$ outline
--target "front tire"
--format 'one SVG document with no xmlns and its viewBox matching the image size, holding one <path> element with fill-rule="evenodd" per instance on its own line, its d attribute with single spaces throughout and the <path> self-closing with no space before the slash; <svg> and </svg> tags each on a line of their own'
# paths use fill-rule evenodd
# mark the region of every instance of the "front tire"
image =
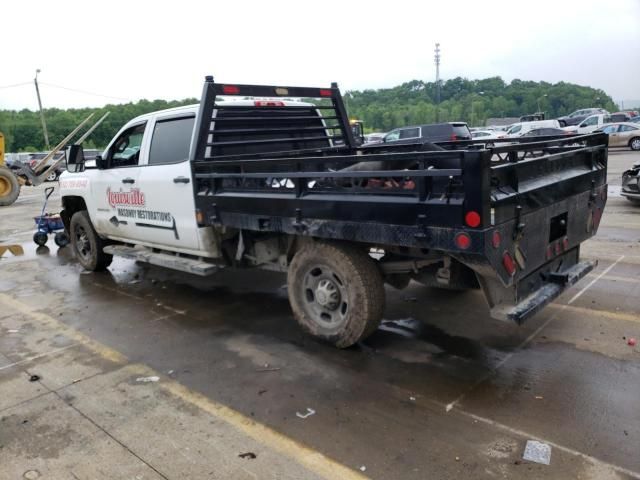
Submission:
<svg viewBox="0 0 640 480">
<path fill-rule="evenodd" d="M 15 174 L 10 169 L 0 166 L 0 206 L 8 206 L 13 204 L 19 196 L 21 186 Z"/>
<path fill-rule="evenodd" d="M 295 318 L 303 329 L 314 337 L 340 348 L 346 348 L 371 335 L 377 328 L 382 318 L 385 302 L 384 282 L 380 271 L 375 262 L 365 251 L 352 246 L 321 242 L 309 243 L 296 253 L 290 265 L 288 275 L 288 289 L 289 299 Z"/>
<path fill-rule="evenodd" d="M 640 149 L 640 137 L 633 137 L 629 142 L 629 146 L 631 150 L 635 151 L 639 151 Z"/>
<path fill-rule="evenodd" d="M 98 235 L 91 223 L 88 213 L 83 210 L 73 214 L 70 225 L 70 234 L 72 247 L 78 261 L 86 270 L 93 271 L 100 271 L 104 270 L 111 264 L 113 257 L 103 252 L 103 248 L 106 244 Z"/>
</svg>

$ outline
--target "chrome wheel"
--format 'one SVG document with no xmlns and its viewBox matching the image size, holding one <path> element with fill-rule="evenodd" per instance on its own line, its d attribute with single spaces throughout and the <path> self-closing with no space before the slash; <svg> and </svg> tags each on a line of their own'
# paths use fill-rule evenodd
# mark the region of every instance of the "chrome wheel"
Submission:
<svg viewBox="0 0 640 480">
<path fill-rule="evenodd" d="M 84 228 L 78 225 L 75 230 L 75 240 L 76 251 L 78 255 L 82 257 L 82 259 L 88 260 L 91 256 L 91 245 L 88 234 Z"/>
<path fill-rule="evenodd" d="M 640 138 L 634 138 L 630 143 L 630 148 L 633 150 L 640 150 Z"/>
<path fill-rule="evenodd" d="M 327 328 L 335 328 L 341 326 L 346 320 L 349 308 L 348 301 L 348 294 L 344 284 L 337 274 L 328 267 L 324 265 L 315 265 L 305 274 L 303 283 L 304 291 L 304 307 L 307 314 L 317 323 Z"/>
<path fill-rule="evenodd" d="M 56 171 L 53 171 L 46 177 L 46 181 L 51 182 L 57 180 L 58 176 Z"/>
</svg>

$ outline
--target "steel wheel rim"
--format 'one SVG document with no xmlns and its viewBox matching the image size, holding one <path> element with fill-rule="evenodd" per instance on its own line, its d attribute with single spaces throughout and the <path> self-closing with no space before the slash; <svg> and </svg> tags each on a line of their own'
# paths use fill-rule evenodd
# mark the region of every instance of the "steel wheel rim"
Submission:
<svg viewBox="0 0 640 480">
<path fill-rule="evenodd" d="M 88 259 L 91 255 L 91 245 L 88 234 L 84 228 L 79 225 L 75 230 L 75 240 L 76 252 L 84 259 Z"/>
<path fill-rule="evenodd" d="M 7 195 L 11 190 L 11 184 L 8 179 L 4 178 L 5 177 L 0 176 L 0 197 L 3 196 Z"/>
<path fill-rule="evenodd" d="M 316 323 L 325 328 L 334 329 L 341 327 L 346 321 L 349 310 L 348 293 L 345 284 L 334 270 L 326 265 L 317 264 L 308 269 L 304 276 L 302 284 L 303 294 L 303 307 L 308 316 Z"/>
</svg>

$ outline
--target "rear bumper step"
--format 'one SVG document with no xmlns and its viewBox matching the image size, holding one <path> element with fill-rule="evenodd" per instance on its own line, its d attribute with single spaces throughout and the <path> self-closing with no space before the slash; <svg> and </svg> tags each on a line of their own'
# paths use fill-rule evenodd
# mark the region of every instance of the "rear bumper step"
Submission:
<svg viewBox="0 0 640 480">
<path fill-rule="evenodd" d="M 163 267 L 203 276 L 211 275 L 215 273 L 219 270 L 218 266 L 194 258 L 182 257 L 166 253 L 160 253 L 151 251 L 145 248 L 138 248 L 121 245 L 112 245 L 104 247 L 103 251 L 109 254 L 147 263 Z"/>
<path fill-rule="evenodd" d="M 576 264 L 562 271 L 549 274 L 546 282 L 539 288 L 533 292 L 516 305 L 506 306 L 502 305 L 495 307 L 491 310 L 491 316 L 498 319 L 513 321 L 520 324 L 539 311 L 590 272 L 597 264 L 597 262 L 584 261 Z"/>
</svg>

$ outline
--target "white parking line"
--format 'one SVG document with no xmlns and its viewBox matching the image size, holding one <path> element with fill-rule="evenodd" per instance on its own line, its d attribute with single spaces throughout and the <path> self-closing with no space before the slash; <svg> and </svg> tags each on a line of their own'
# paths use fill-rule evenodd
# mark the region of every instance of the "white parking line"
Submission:
<svg viewBox="0 0 640 480">
<path fill-rule="evenodd" d="M 82 344 L 83 343 L 75 343 L 70 345 L 57 349 L 32 356 L 10 364 L 0 367 L 0 371 L 7 369 L 45 357 L 73 348 Z"/>
</svg>

